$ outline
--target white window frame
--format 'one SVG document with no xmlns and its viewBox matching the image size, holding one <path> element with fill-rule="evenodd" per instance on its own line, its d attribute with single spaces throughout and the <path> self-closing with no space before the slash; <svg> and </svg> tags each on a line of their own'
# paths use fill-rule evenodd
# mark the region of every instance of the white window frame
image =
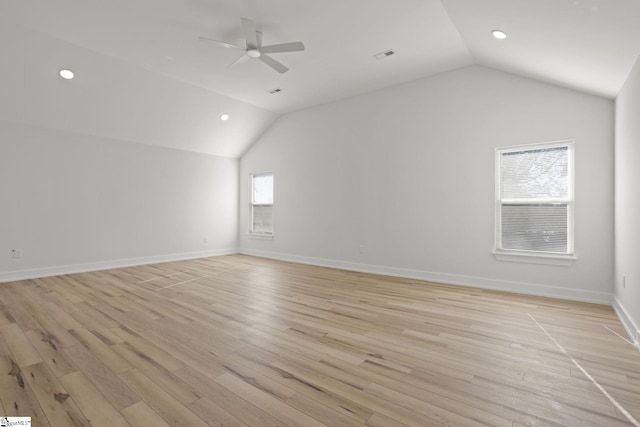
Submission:
<svg viewBox="0 0 640 427">
<path fill-rule="evenodd" d="M 570 266 L 576 259 L 574 245 L 575 240 L 574 217 L 575 195 L 574 191 L 575 181 L 575 168 L 574 164 L 575 148 L 574 140 L 557 141 L 496 148 L 495 153 L 495 248 L 493 252 L 497 260 L 543 264 Z M 561 198 L 526 199 L 526 203 L 536 202 L 547 203 L 551 202 L 566 203 L 567 207 L 567 253 L 559 253 L 543 251 L 506 249 L 502 248 L 502 205 L 506 203 L 512 204 L 520 202 L 525 203 L 525 199 L 502 199 L 501 185 L 502 155 L 511 152 L 525 151 L 559 147 L 567 147 L 568 161 L 568 197 Z"/>
<path fill-rule="evenodd" d="M 254 201 L 254 181 L 255 177 L 270 175 L 272 176 L 274 184 L 273 190 L 275 190 L 275 178 L 273 172 L 261 172 L 259 173 L 251 173 L 249 177 L 249 218 L 248 231 L 247 235 L 252 238 L 267 240 L 272 240 L 274 236 L 274 232 L 275 225 L 273 224 L 274 220 L 273 210 L 275 199 L 274 201 L 270 204 L 256 204 Z M 267 206 L 271 206 L 272 210 L 272 228 L 271 232 L 257 232 L 253 230 L 254 220 L 254 207 L 258 207 Z"/>
</svg>

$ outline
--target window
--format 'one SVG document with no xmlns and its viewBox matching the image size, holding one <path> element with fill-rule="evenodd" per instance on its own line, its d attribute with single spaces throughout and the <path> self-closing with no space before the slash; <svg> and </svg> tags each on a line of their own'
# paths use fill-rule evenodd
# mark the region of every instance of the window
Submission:
<svg viewBox="0 0 640 427">
<path fill-rule="evenodd" d="M 510 254 L 524 256 L 536 256 L 544 258 L 573 258 L 573 141 L 559 142 L 496 149 L 497 200 L 496 205 L 496 254 Z"/>
<path fill-rule="evenodd" d="M 250 222 L 250 227 L 249 232 L 254 235 L 273 236 L 273 193 L 274 178 L 272 173 L 251 174 L 251 181 Z"/>
</svg>

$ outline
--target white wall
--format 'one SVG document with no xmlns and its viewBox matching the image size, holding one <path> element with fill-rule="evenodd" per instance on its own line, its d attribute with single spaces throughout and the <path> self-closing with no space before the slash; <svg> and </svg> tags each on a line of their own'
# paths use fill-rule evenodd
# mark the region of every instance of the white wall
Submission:
<svg viewBox="0 0 640 427">
<path fill-rule="evenodd" d="M 238 196 L 238 160 L 57 130 L 0 120 L 0 281 L 148 262 L 237 252 Z M 9 251 L 14 248 L 24 249 L 23 259 L 13 259 Z"/>
<path fill-rule="evenodd" d="M 615 135 L 615 274 L 614 305 L 630 334 L 635 339 L 636 347 L 640 349 L 640 167 L 640 58 L 629 76 L 615 103 L 616 118 Z"/>
<path fill-rule="evenodd" d="M 240 159 L 240 239 L 243 253 L 362 270 L 590 301 L 610 302 L 613 277 L 613 102 L 477 66 L 467 68 L 284 116 Z M 565 139 L 576 139 L 576 251 L 578 260 L 570 267 L 496 261 L 492 254 L 494 242 L 494 147 Z M 271 242 L 247 238 L 248 174 L 271 170 L 275 175 L 275 237 Z"/>
</svg>

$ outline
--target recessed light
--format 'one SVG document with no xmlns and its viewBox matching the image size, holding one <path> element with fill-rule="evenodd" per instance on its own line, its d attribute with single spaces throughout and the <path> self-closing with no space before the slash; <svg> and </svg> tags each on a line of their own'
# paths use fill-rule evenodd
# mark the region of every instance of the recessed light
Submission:
<svg viewBox="0 0 640 427">
<path fill-rule="evenodd" d="M 493 37 L 499 40 L 503 40 L 507 38 L 507 34 L 504 32 L 500 30 L 493 30 L 492 33 Z"/>
<path fill-rule="evenodd" d="M 59 71 L 59 75 L 64 79 L 65 79 L 69 80 L 74 78 L 74 73 L 70 70 L 67 69 L 63 69 Z"/>
<path fill-rule="evenodd" d="M 222 121 L 226 121 L 229 120 L 230 116 L 227 114 L 222 114 L 220 117 L 220 118 Z"/>
</svg>

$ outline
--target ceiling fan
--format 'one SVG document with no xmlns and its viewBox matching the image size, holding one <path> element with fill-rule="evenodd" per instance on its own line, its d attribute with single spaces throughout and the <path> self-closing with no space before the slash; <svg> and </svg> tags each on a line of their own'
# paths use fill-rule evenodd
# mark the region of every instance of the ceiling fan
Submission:
<svg viewBox="0 0 640 427">
<path fill-rule="evenodd" d="M 256 25 L 253 20 L 246 18 L 240 18 L 245 35 L 246 41 L 246 46 L 244 47 L 202 36 L 198 37 L 199 40 L 205 42 L 212 42 L 223 47 L 230 49 L 235 49 L 244 51 L 244 53 L 227 67 L 228 68 L 235 64 L 243 62 L 249 59 L 258 59 L 281 74 L 289 70 L 286 66 L 266 54 L 303 51 L 305 46 L 301 41 L 284 43 L 265 46 L 262 45 L 262 33 L 256 29 Z"/>
</svg>

